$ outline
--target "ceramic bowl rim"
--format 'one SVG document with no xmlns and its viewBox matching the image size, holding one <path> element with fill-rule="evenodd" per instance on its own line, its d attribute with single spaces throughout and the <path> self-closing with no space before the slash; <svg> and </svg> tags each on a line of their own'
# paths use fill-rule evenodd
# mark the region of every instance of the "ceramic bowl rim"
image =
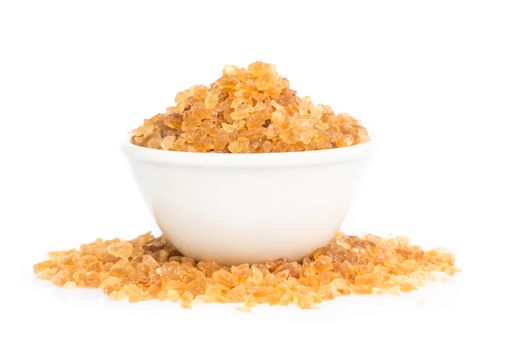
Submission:
<svg viewBox="0 0 507 350">
<path fill-rule="evenodd" d="M 371 154 L 373 150 L 373 142 L 370 140 L 364 143 L 343 147 L 321 150 L 290 152 L 256 153 L 251 154 L 245 153 L 233 153 L 193 152 L 171 151 L 158 149 L 154 149 L 135 145 L 130 141 L 130 136 L 127 136 L 121 143 L 122 150 L 129 157 L 141 161 L 155 164 L 166 165 L 223 168 L 270 168 L 300 166 L 337 163 L 362 158 Z"/>
</svg>

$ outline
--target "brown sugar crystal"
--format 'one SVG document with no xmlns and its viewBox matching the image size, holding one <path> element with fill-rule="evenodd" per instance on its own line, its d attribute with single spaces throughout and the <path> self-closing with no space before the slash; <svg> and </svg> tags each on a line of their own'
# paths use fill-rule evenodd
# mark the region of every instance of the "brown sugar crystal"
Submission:
<svg viewBox="0 0 507 350">
<path fill-rule="evenodd" d="M 400 293 L 413 290 L 430 280 L 434 280 L 439 273 L 451 275 L 458 271 L 454 264 L 454 255 L 442 249 L 424 251 L 419 247 L 409 243 L 408 239 L 401 237 L 387 239 L 372 235 L 360 237 L 338 233 L 328 245 L 319 249 L 299 262 L 282 259 L 258 264 L 245 264 L 226 266 L 210 261 L 198 261 L 181 255 L 169 242 L 166 236 L 154 237 L 149 232 L 129 241 L 115 239 L 106 241 L 99 239 L 92 243 L 81 245 L 80 249 L 49 253 L 49 259 L 34 265 L 36 276 L 63 287 L 87 287 L 100 288 L 112 299 L 127 299 L 132 302 L 153 299 L 180 302 L 183 307 L 190 307 L 194 302 L 243 303 L 246 308 L 259 304 L 285 305 L 295 304 L 302 308 L 311 308 L 323 301 L 332 299 L 341 295 L 356 294 Z"/>
<path fill-rule="evenodd" d="M 165 113 L 158 114 L 146 121 L 131 133 L 131 142 L 136 145 L 157 149 L 192 152 L 247 153 L 260 153 L 317 150 L 348 146 L 366 142 L 369 137 L 364 127 L 355 119 L 347 114 L 335 114 L 329 105 L 314 105 L 309 97 L 299 97 L 294 90 L 290 89 L 288 80 L 278 75 L 274 65 L 261 62 L 256 62 L 249 65 L 247 69 L 230 66 L 223 67 L 223 75 L 210 86 L 197 85 L 177 94 L 175 100 L 175 106 L 169 107 Z"/>
</svg>

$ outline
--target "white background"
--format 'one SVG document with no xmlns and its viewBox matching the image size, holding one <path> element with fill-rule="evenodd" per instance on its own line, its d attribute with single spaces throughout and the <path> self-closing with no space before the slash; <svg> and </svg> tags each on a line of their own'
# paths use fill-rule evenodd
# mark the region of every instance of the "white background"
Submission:
<svg viewBox="0 0 507 350">
<path fill-rule="evenodd" d="M 170 2 L 46 1 L 0 1 L 0 49 L 1 255 L 0 348 L 9 349 L 29 347 L 61 349 L 104 348 L 240 347 L 262 349 L 277 344 L 281 348 L 304 347 L 417 349 L 470 346 L 492 349 L 506 348 L 506 218 L 507 12 L 502 1 L 349 1 L 235 1 Z M 61 290 L 32 277 L 32 264 L 45 258 L 45 251 L 70 248 L 101 236 L 130 238 L 156 228 L 141 199 L 118 145 L 122 137 L 144 119 L 166 109 L 177 92 L 196 83 L 210 83 L 220 75 L 222 65 L 228 63 L 244 66 L 255 60 L 273 62 L 298 92 L 363 120 L 379 147 L 360 196 L 344 226 L 345 232 L 406 235 L 425 248 L 444 246 L 455 252 L 462 272 L 449 283 L 434 283 L 416 292 L 397 297 L 378 296 L 343 297 L 310 311 L 279 307 L 257 307 L 250 313 L 240 313 L 229 305 L 201 305 L 189 311 L 170 303 L 149 302 L 134 304 L 110 301 L 97 291 Z"/>
</svg>

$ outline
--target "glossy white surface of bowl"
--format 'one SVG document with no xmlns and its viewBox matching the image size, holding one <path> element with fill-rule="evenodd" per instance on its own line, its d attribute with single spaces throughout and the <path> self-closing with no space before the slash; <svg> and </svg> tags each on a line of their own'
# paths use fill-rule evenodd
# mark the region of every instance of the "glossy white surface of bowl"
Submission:
<svg viewBox="0 0 507 350">
<path fill-rule="evenodd" d="M 144 199 L 162 232 L 168 235 L 175 247 L 184 254 L 198 259 L 213 260 L 226 264 L 251 263 L 280 258 L 297 260 L 328 243 L 340 226 L 352 204 L 367 166 L 372 147 L 371 142 L 347 147 L 315 151 L 259 154 L 232 154 L 181 152 L 151 149 L 134 145 L 127 140 L 122 145 Z"/>
</svg>

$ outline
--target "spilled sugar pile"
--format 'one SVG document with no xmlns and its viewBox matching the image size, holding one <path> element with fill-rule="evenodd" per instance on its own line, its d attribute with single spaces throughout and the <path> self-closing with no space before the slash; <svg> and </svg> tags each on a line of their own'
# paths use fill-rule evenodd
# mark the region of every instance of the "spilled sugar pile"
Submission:
<svg viewBox="0 0 507 350">
<path fill-rule="evenodd" d="M 49 253 L 49 259 L 34 265 L 34 271 L 39 278 L 52 281 L 56 285 L 66 288 L 78 287 L 101 288 L 112 300 L 127 299 L 132 302 L 153 299 L 180 302 L 183 307 L 190 307 L 194 302 L 242 303 L 245 310 L 257 304 L 287 305 L 294 304 L 302 308 L 311 308 L 323 301 L 350 294 L 362 294 L 397 293 L 411 291 L 442 274 L 452 275 L 459 270 L 455 267 L 453 254 L 441 249 L 423 251 L 420 247 L 413 245 L 404 237 L 386 238 L 370 235 L 359 237 L 338 233 L 330 243 L 299 262 L 280 259 L 259 264 L 245 264 L 226 266 L 210 261 L 198 261 L 181 255 L 169 242 L 166 236 L 155 237 L 148 233 L 129 241 L 119 239 L 107 240 L 98 239 L 92 243 L 83 245 L 78 249 Z"/>
</svg>

